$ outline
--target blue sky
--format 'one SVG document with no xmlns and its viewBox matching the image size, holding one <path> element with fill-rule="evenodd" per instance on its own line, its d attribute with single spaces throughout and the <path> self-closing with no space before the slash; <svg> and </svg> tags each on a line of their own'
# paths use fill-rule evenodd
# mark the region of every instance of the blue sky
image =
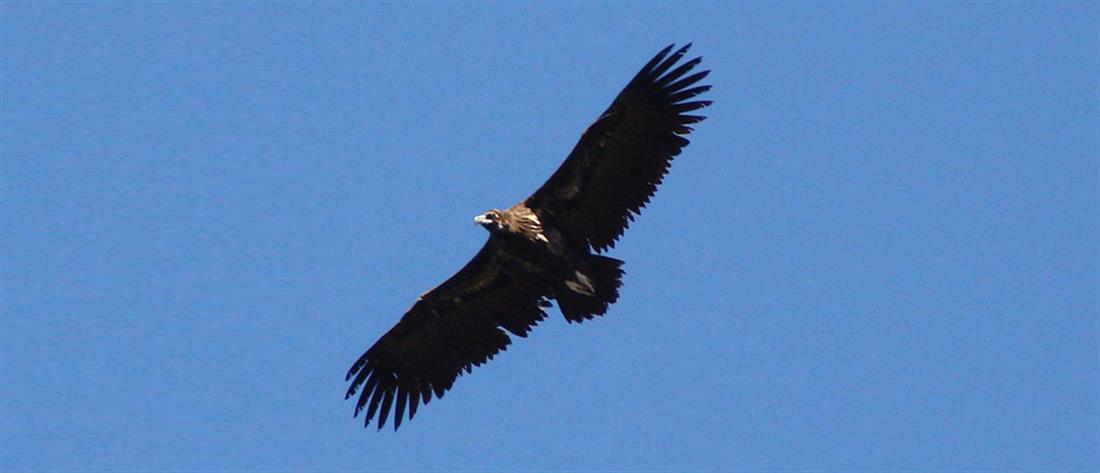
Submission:
<svg viewBox="0 0 1100 473">
<path fill-rule="evenodd" d="M 479 5 L 473 4 L 56 3 L 0 3 L 0 311 L 0 470 L 100 471 L 719 470 L 728 471 L 1096 470 L 1100 453 L 1098 350 L 1098 71 L 1098 6 L 1094 3 L 849 4 L 745 3 Z M 569 326 L 556 314 L 396 432 L 364 430 L 343 398 L 345 369 L 424 291 L 451 274 L 473 255 L 487 235 L 470 222 L 476 213 L 523 199 L 557 167 L 583 130 L 652 54 L 669 43 L 691 41 L 711 70 L 713 106 L 652 203 L 611 254 L 628 262 L 622 298 L 605 318 Z"/>
</svg>

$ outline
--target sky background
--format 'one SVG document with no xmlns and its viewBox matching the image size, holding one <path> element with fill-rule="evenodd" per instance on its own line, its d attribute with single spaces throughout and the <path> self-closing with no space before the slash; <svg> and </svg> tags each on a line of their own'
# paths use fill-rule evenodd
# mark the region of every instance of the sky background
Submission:
<svg viewBox="0 0 1100 473">
<path fill-rule="evenodd" d="M 0 2 L 0 322 L 0 471 L 131 471 L 546 470 L 911 471 L 1096 470 L 1100 454 L 1098 348 L 1098 114 L 1098 9 L 1097 3 L 845 4 L 482 4 L 48 3 Z M 365 430 L 343 397 L 347 366 L 399 318 L 417 295 L 451 275 L 477 251 L 487 234 L 470 222 L 475 213 L 523 200 L 557 167 L 585 128 L 650 57 L 668 43 L 690 41 L 709 69 L 713 105 L 652 203 L 611 254 L 628 262 L 622 298 L 604 318 L 568 326 L 555 309 L 536 331 L 424 408 L 398 432 Z"/>
</svg>

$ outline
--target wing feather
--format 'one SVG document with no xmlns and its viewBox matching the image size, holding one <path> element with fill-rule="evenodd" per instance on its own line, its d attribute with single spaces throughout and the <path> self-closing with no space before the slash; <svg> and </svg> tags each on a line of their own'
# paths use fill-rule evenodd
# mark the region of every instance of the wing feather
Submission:
<svg viewBox="0 0 1100 473">
<path fill-rule="evenodd" d="M 350 398 L 358 394 L 355 415 L 365 410 L 364 423 L 368 425 L 377 417 L 377 426 L 380 430 L 385 424 L 393 407 L 395 429 L 399 428 L 407 406 L 409 419 L 416 415 L 418 403 L 427 404 L 432 397 L 442 398 L 453 385 L 457 377 L 488 361 L 512 342 L 507 333 L 523 336 L 547 315 L 543 310 L 552 286 L 542 284 L 538 276 L 523 273 L 507 264 L 491 236 L 485 246 L 468 264 L 448 280 L 421 296 L 396 325 L 384 335 L 353 364 L 346 377 L 351 383 L 345 396 Z"/>
<path fill-rule="evenodd" d="M 672 53 L 672 44 L 662 50 L 645 65 L 619 94 L 608 109 L 587 129 L 563 164 L 525 203 L 544 219 L 565 230 L 577 243 L 601 252 L 611 248 L 652 196 L 668 171 L 671 161 L 689 142 L 684 136 L 693 131 L 689 125 L 705 120 L 703 116 L 685 114 L 710 106 L 710 100 L 687 101 L 710 90 L 710 85 L 697 85 L 710 71 L 690 72 L 702 62 L 700 57 L 676 65 L 691 47 L 689 43 Z"/>
</svg>

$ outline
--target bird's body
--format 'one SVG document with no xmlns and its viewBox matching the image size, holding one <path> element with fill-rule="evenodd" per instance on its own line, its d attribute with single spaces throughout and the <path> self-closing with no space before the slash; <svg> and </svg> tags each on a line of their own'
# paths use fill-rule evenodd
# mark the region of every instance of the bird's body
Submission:
<svg viewBox="0 0 1100 473">
<path fill-rule="evenodd" d="M 623 261 L 597 254 L 610 248 L 653 195 L 673 159 L 688 142 L 689 125 L 703 120 L 702 116 L 684 114 L 708 106 L 710 101 L 686 101 L 710 89 L 710 85 L 693 86 L 710 71 L 687 74 L 701 59 L 695 58 L 673 69 L 690 44 L 670 55 L 671 45 L 648 62 L 597 121 L 589 127 L 561 167 L 530 197 L 505 210 L 491 210 L 475 217 L 475 222 L 489 231 L 490 237 L 475 257 L 448 280 L 421 295 L 403 317 L 353 364 L 346 377 L 352 381 L 346 397 L 359 393 L 355 414 L 365 408 L 367 424 L 378 414 L 378 428 L 383 426 L 392 407 L 396 407 L 394 426 L 398 428 L 407 408 L 410 420 L 420 404 L 444 395 L 459 375 L 488 360 L 512 342 L 508 334 L 523 337 L 542 319 L 553 300 L 568 322 L 578 322 L 604 314 L 619 297 Z"/>
<path fill-rule="evenodd" d="M 588 248 L 566 238 L 553 223 L 552 215 L 547 215 L 548 224 L 544 225 L 538 212 L 521 202 L 506 210 L 492 210 L 476 217 L 475 222 L 485 227 L 492 234 L 488 243 L 496 245 L 502 266 L 507 274 L 540 280 L 544 285 L 554 289 L 546 294 L 547 299 L 555 299 L 568 321 L 579 321 L 605 313 L 608 305 L 614 302 L 618 296 L 621 261 L 591 253 Z"/>
</svg>

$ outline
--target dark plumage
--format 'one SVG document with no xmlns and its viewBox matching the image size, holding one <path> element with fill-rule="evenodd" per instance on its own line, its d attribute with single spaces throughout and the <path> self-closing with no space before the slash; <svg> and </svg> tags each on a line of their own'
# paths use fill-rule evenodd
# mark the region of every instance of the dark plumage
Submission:
<svg viewBox="0 0 1100 473">
<path fill-rule="evenodd" d="M 701 57 L 677 64 L 691 44 L 670 53 L 671 45 L 652 58 L 619 94 L 609 108 L 586 130 L 564 163 L 532 196 L 506 210 L 491 210 L 474 219 L 491 233 L 487 242 L 471 261 L 448 280 L 420 296 L 403 317 L 353 364 L 346 377 L 352 382 L 345 397 L 357 396 L 355 415 L 366 408 L 365 425 L 378 416 L 377 426 L 381 430 L 393 408 L 395 430 L 407 413 L 411 420 L 420 404 L 444 395 L 458 376 L 491 359 L 511 342 L 509 334 L 522 337 L 544 317 L 552 299 L 569 322 L 581 321 L 605 314 L 609 305 L 617 300 L 623 261 L 595 254 L 610 249 L 653 195 L 673 160 L 688 143 L 689 126 L 705 118 L 688 113 L 707 107 L 711 101 L 691 100 L 711 87 L 697 84 L 710 71 L 692 72 Z"/>
</svg>

